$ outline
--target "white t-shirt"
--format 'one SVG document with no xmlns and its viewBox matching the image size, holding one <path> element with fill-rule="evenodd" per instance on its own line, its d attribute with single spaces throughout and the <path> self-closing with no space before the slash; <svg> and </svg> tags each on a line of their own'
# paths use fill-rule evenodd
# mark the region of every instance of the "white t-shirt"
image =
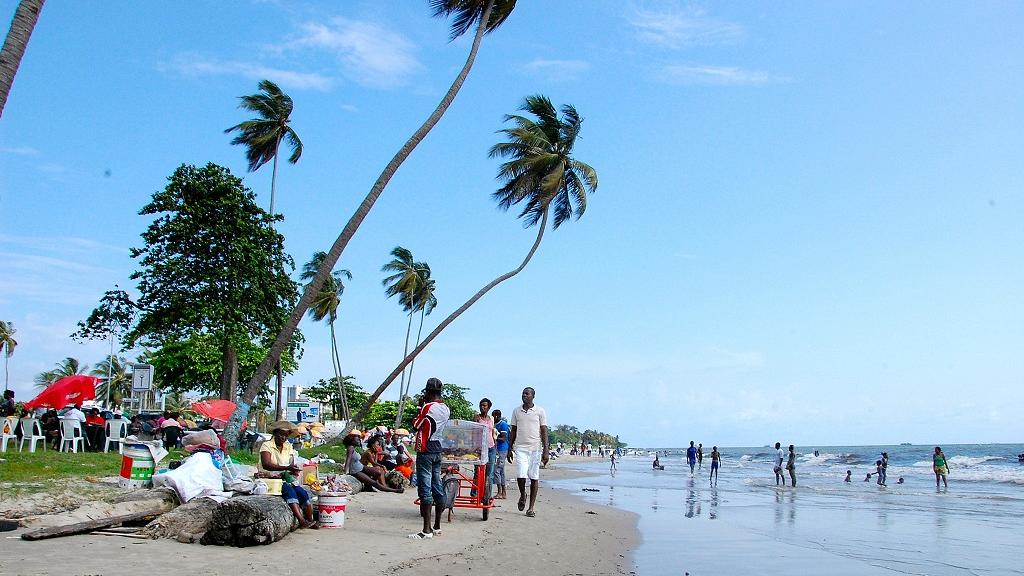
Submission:
<svg viewBox="0 0 1024 576">
<path fill-rule="evenodd" d="M 71 408 L 62 415 L 61 418 L 68 419 L 76 419 L 84 423 L 86 419 L 86 417 L 84 413 L 76 408 Z"/>
<path fill-rule="evenodd" d="M 540 428 L 547 425 L 546 414 L 543 408 L 535 405 L 527 411 L 520 404 L 512 413 L 510 425 L 516 428 L 516 437 L 513 449 L 534 450 L 539 450 L 543 448 Z"/>
<path fill-rule="evenodd" d="M 777 449 L 776 461 L 775 465 L 781 467 L 783 462 L 785 458 L 785 454 L 781 448 Z"/>
</svg>

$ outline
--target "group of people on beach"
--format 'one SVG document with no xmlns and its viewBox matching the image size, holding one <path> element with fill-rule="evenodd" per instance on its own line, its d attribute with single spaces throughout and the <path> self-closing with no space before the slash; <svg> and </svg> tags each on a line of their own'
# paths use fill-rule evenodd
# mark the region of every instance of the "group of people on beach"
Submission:
<svg viewBox="0 0 1024 576">
<path fill-rule="evenodd" d="M 488 447 L 488 461 L 485 473 L 488 489 L 494 481 L 498 485 L 497 499 L 505 498 L 504 463 L 516 464 L 516 477 L 519 490 L 518 509 L 531 518 L 536 516 L 535 506 L 539 489 L 539 470 L 548 464 L 549 458 L 548 424 L 544 409 L 534 404 L 535 391 L 531 386 L 522 390 L 522 404 L 514 409 L 510 422 L 505 422 L 499 410 L 489 415 L 492 405 L 488 398 L 481 399 L 476 421 L 490 428 Z M 442 399 L 443 384 L 438 378 L 429 378 L 422 393 L 419 413 L 412 423 L 416 436 L 416 485 L 420 503 L 420 514 L 423 520 L 422 531 L 408 536 L 418 540 L 429 539 L 441 534 L 441 518 L 447 500 L 441 474 L 443 433 L 450 419 L 450 411 Z M 527 501 L 526 480 L 531 482 Z M 488 495 L 484 495 L 484 505 L 489 504 Z M 435 514 L 431 522 L 431 509 Z"/>
<path fill-rule="evenodd" d="M 788 472 L 791 482 L 791 487 L 796 487 L 796 455 L 794 445 L 789 445 L 788 450 L 788 455 L 782 450 L 780 442 L 776 442 L 774 446 L 776 452 L 774 457 L 773 470 L 775 476 L 776 486 L 786 486 L 786 479 L 784 474 L 784 470 Z"/>
</svg>

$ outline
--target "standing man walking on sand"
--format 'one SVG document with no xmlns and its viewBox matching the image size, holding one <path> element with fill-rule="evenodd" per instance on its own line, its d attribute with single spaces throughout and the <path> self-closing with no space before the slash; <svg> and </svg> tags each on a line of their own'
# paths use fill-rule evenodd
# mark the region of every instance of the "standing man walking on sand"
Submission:
<svg viewBox="0 0 1024 576">
<path fill-rule="evenodd" d="M 539 486 L 539 468 L 542 463 L 545 467 L 549 461 L 548 446 L 548 429 L 546 415 L 544 409 L 534 405 L 535 391 L 532 387 L 526 387 L 522 393 L 523 404 L 514 410 L 511 418 L 510 449 L 507 459 L 509 463 L 517 462 L 517 481 L 520 493 L 518 508 L 521 512 L 526 506 L 526 478 L 530 479 L 529 508 L 526 513 L 526 517 L 535 517 L 535 504 Z"/>
<path fill-rule="evenodd" d="M 776 485 L 778 486 L 781 479 L 782 486 L 785 486 L 785 478 L 783 474 L 783 468 L 782 464 L 786 455 L 781 448 L 781 443 L 777 442 L 775 443 L 776 455 L 774 461 L 774 465 L 773 469 L 775 476 Z"/>
<path fill-rule="evenodd" d="M 702 464 L 704 453 L 703 455 L 702 443 L 699 443 L 697 448 L 697 452 L 698 470 L 702 469 Z"/>
<path fill-rule="evenodd" d="M 423 528 L 421 532 L 408 536 L 413 539 L 428 539 L 441 532 L 440 523 L 445 504 L 445 492 L 441 477 L 442 448 L 441 441 L 444 429 L 450 419 L 450 410 L 441 399 L 444 384 L 437 378 L 429 378 L 423 391 L 421 408 L 413 423 L 416 433 L 416 471 L 417 489 L 420 502 L 420 513 L 423 520 Z M 430 521 L 431 507 L 435 507 L 435 521 L 432 528 Z"/>
</svg>

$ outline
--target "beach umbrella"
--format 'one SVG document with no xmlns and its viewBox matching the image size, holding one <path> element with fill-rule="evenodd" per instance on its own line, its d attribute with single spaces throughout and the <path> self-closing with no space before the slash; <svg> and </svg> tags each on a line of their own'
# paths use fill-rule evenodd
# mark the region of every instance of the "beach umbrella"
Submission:
<svg viewBox="0 0 1024 576">
<path fill-rule="evenodd" d="M 213 400 L 206 400 L 192 403 L 191 409 L 196 413 L 215 421 L 226 422 L 234 411 L 236 407 L 235 403 L 228 400 L 215 399 Z"/>
<path fill-rule="evenodd" d="M 46 407 L 58 409 L 69 405 L 80 404 L 85 401 L 92 400 L 96 397 L 95 388 L 100 379 L 97 377 L 85 375 L 64 376 L 46 388 L 35 398 L 24 405 L 28 409 Z"/>
</svg>

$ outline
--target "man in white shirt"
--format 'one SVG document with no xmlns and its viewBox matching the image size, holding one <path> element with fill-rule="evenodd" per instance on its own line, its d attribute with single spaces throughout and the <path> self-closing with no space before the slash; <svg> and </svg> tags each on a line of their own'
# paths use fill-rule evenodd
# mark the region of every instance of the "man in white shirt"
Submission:
<svg viewBox="0 0 1024 576">
<path fill-rule="evenodd" d="M 77 404 L 71 408 L 66 411 L 61 418 L 68 419 L 76 419 L 83 423 L 85 422 L 86 418 L 85 414 L 81 409 L 81 405 Z"/>
<path fill-rule="evenodd" d="M 520 493 L 518 508 L 521 512 L 526 506 L 526 496 L 525 487 L 526 479 L 530 478 L 529 508 L 525 515 L 529 517 L 535 517 L 535 504 L 539 486 L 539 469 L 541 464 L 547 465 L 549 458 L 548 429 L 545 410 L 534 405 L 535 390 L 531 387 L 526 387 L 522 393 L 523 404 L 515 409 L 511 417 L 510 448 L 507 458 L 509 463 L 517 462 L 517 481 Z"/>
<path fill-rule="evenodd" d="M 775 474 L 776 484 L 779 485 L 780 479 L 782 487 L 786 485 L 786 481 L 783 475 L 783 462 L 785 458 L 785 454 L 781 448 L 781 443 L 777 442 L 775 443 L 776 455 L 773 470 Z"/>
</svg>

